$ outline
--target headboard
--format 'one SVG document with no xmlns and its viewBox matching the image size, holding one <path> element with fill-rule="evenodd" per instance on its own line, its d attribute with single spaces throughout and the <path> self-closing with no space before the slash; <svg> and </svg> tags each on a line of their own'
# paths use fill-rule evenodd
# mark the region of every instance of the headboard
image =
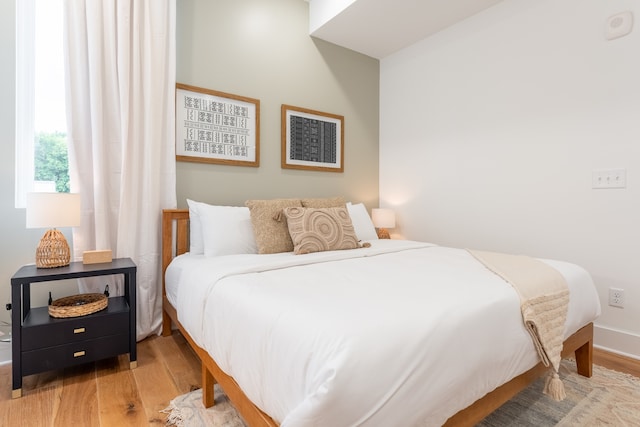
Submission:
<svg viewBox="0 0 640 427">
<path fill-rule="evenodd" d="M 169 264 L 174 257 L 183 254 L 189 250 L 189 209 L 164 209 L 162 212 L 162 268 L 163 298 L 166 294 L 165 287 L 165 273 Z"/>
</svg>

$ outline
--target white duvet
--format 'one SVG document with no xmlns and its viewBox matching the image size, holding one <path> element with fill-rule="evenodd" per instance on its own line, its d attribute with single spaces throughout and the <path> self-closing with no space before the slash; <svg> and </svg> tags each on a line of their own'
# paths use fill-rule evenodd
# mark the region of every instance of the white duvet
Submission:
<svg viewBox="0 0 640 427">
<path fill-rule="evenodd" d="M 179 320 L 198 345 L 206 349 L 224 372 L 233 377 L 251 401 L 283 426 L 440 426 L 452 415 L 540 361 L 522 321 L 517 294 L 509 284 L 486 269 L 466 251 L 410 241 L 377 240 L 371 248 L 310 254 L 236 255 L 211 258 L 186 254 L 176 258 L 167 270 L 167 295 L 178 311 Z M 543 260 L 560 271 L 568 283 L 571 296 L 565 328 L 565 338 L 600 315 L 600 304 L 590 276 L 585 270 L 571 263 Z"/>
</svg>

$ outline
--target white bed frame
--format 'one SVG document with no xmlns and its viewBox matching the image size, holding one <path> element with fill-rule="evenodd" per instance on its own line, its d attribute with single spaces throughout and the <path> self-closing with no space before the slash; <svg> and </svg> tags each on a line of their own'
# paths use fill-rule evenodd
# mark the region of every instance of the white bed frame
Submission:
<svg viewBox="0 0 640 427">
<path fill-rule="evenodd" d="M 197 345 L 179 322 L 176 309 L 171 305 L 166 296 L 164 276 L 167 267 L 173 258 L 188 251 L 189 247 L 189 211 L 185 209 L 163 210 L 162 217 L 163 316 L 162 336 L 170 336 L 173 322 L 191 346 L 202 362 L 202 378 L 203 402 L 206 408 L 214 405 L 213 386 L 217 381 L 243 418 L 252 427 L 277 427 L 277 423 L 253 404 L 246 396 L 234 379 L 223 372 L 209 354 Z M 539 362 L 535 367 L 497 388 L 466 408 L 449 418 L 444 426 L 473 426 L 522 390 L 549 369 Z M 589 323 L 567 339 L 564 343 L 562 358 L 575 354 L 578 373 L 586 377 L 592 377 L 593 337 L 593 324 Z"/>
</svg>

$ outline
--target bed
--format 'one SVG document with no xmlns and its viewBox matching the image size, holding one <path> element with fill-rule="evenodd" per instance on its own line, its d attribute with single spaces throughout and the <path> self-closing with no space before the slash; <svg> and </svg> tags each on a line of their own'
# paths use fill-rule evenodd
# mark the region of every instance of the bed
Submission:
<svg viewBox="0 0 640 427">
<path fill-rule="evenodd" d="M 519 319 L 518 300 L 512 289 L 463 250 L 409 241 L 370 241 L 371 246 L 351 250 L 318 252 L 298 256 L 291 253 L 209 256 L 192 252 L 189 209 L 163 210 L 162 228 L 163 288 L 163 335 L 168 335 L 175 324 L 202 361 L 203 404 L 213 406 L 213 383 L 218 382 L 249 426 L 370 425 L 426 425 L 473 426 L 549 369 L 542 365 Z M 593 321 L 600 313 L 600 305 L 589 274 L 576 265 L 544 260 L 566 276 L 571 296 L 561 356 L 575 356 L 579 375 L 592 376 Z M 423 295 L 411 277 L 425 277 L 434 273 L 439 285 Z M 490 292 L 468 284 L 479 274 Z M 474 313 L 476 301 L 488 293 L 493 296 Z M 385 284 L 395 284 L 390 298 L 387 288 Z M 348 288 L 341 280 L 349 276 Z"/>
</svg>

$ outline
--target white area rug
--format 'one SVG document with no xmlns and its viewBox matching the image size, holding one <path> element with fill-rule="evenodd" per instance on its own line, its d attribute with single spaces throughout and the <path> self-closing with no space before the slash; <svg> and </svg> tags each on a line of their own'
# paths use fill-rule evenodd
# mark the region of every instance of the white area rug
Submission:
<svg viewBox="0 0 640 427">
<path fill-rule="evenodd" d="M 202 402 L 202 390 L 200 389 L 178 396 L 170 402 L 170 406 L 161 412 L 169 414 L 167 421 L 167 426 L 186 427 L 200 427 L 204 426 L 219 427 L 247 427 L 230 402 L 227 396 L 223 393 L 217 383 L 214 388 L 214 394 L 215 404 L 212 408 L 205 409 Z"/>
<path fill-rule="evenodd" d="M 640 378 L 593 365 L 593 378 L 585 378 L 576 373 L 575 362 L 571 360 L 564 360 L 561 365 L 560 374 L 567 392 L 567 398 L 560 402 L 554 401 L 542 393 L 545 378 L 540 378 L 480 423 L 477 427 L 550 427 L 554 426 L 593 427 L 609 426 L 614 427 L 633 427 L 640 426 Z M 171 402 L 171 406 L 163 411 L 170 414 L 166 424 L 181 427 L 200 427 L 204 426 L 225 427 L 247 427 L 220 388 L 216 384 L 215 395 L 216 404 L 211 408 L 205 409 L 202 403 L 202 391 L 198 390 L 177 397 Z"/>
</svg>

